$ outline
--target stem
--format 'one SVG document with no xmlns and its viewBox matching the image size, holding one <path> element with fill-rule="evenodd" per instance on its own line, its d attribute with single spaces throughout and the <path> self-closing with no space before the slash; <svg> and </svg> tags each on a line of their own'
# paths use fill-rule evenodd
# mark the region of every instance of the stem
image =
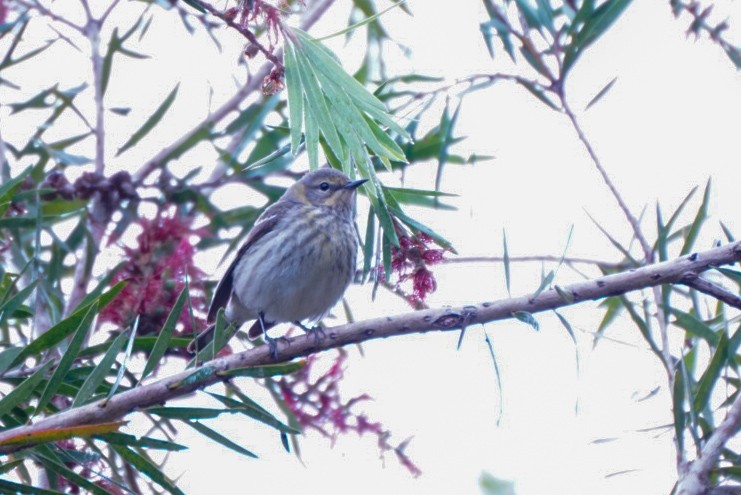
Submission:
<svg viewBox="0 0 741 495">
<path fill-rule="evenodd" d="M 95 115 L 95 121 L 93 131 L 95 142 L 95 173 L 102 176 L 105 171 L 105 134 L 103 80 L 103 59 L 100 52 L 100 34 L 101 22 L 93 18 L 86 1 L 82 2 L 88 17 L 84 33 L 89 41 L 91 48 L 91 61 L 93 76 Z M 65 306 L 64 316 L 68 316 L 85 296 L 91 275 L 92 262 L 96 259 L 105 230 L 105 225 L 95 220 L 95 212 L 101 208 L 101 198 L 96 195 L 93 200 L 91 206 L 92 214 L 88 214 L 86 220 L 90 234 L 83 245 L 81 257 L 77 262 L 74 273 L 72 290 Z"/>
<path fill-rule="evenodd" d="M 557 289 L 546 290 L 534 297 L 529 295 L 492 302 L 484 302 L 458 307 L 437 308 L 381 317 L 325 329 L 325 334 L 317 340 L 316 336 L 306 334 L 281 340 L 276 359 L 271 358 L 270 347 L 265 345 L 205 363 L 196 370 L 192 369 L 119 393 L 106 402 L 97 402 L 51 415 L 32 424 L 18 427 L 0 432 L 0 454 L 8 454 L 30 446 L 26 437 L 44 430 L 111 421 L 123 417 L 133 411 L 164 403 L 229 378 L 219 373 L 232 369 L 285 362 L 317 352 L 375 339 L 415 333 L 456 330 L 465 325 L 478 324 L 511 318 L 514 313 L 520 311 L 536 313 L 662 284 L 678 283 L 690 273 L 699 273 L 717 266 L 741 261 L 741 241 L 706 251 L 620 273 L 580 282 Z M 741 399 L 737 399 L 728 416 L 736 418 L 731 423 L 728 417 L 707 443 L 703 453 L 727 440 L 726 432 L 734 432 L 741 419 Z M 568 293 L 570 298 L 562 298 L 562 293 Z"/>
<path fill-rule="evenodd" d="M 569 106 L 564 96 L 560 95 L 562 107 L 564 112 L 570 120 L 574 129 L 577 134 L 579 139 L 585 147 L 593 163 L 607 186 L 623 212 L 641 246 L 647 263 L 653 262 L 653 250 L 643 234 L 636 218 L 630 211 L 627 205 L 613 183 L 584 133 L 575 115 Z"/>
</svg>

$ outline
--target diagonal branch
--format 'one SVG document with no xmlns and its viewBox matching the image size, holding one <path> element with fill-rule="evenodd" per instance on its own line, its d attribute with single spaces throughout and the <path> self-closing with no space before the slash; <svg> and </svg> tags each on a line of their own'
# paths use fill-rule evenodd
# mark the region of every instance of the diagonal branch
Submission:
<svg viewBox="0 0 741 495">
<path fill-rule="evenodd" d="M 715 283 L 701 277 L 695 274 L 689 274 L 680 282 L 686 285 L 706 294 L 736 308 L 741 309 L 741 297 L 729 291 L 723 287 Z"/>
<path fill-rule="evenodd" d="M 316 335 L 303 335 L 286 339 L 278 348 L 278 361 L 285 362 L 317 352 L 380 338 L 432 331 L 456 330 L 468 325 L 508 319 L 518 312 L 536 313 L 663 284 L 679 283 L 690 273 L 698 274 L 709 269 L 741 260 L 741 241 L 682 257 L 677 259 L 544 291 L 536 296 L 529 295 L 492 302 L 484 302 L 458 307 L 436 308 L 371 319 L 330 328 L 317 340 Z M 206 363 L 197 370 L 188 370 L 118 394 L 106 402 L 97 402 L 51 415 L 35 423 L 0 432 L 0 454 L 8 454 L 28 446 L 23 439 L 29 435 L 43 430 L 106 422 L 123 417 L 133 411 L 164 403 L 225 379 L 218 373 L 231 369 L 274 363 L 267 345 Z M 733 405 L 741 411 L 741 405 Z"/>
<path fill-rule="evenodd" d="M 684 466 L 684 472 L 680 473 L 676 495 L 705 495 L 709 488 L 709 475 L 711 471 L 717 464 L 718 460 L 727 441 L 735 435 L 741 427 L 741 394 L 734 401 L 726 417 L 707 440 L 697 459 Z"/>
</svg>

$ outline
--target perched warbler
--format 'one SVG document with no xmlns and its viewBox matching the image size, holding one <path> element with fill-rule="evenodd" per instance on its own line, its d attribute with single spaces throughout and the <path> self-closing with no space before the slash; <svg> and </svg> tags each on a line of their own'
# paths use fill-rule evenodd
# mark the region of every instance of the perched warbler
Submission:
<svg viewBox="0 0 741 495">
<path fill-rule="evenodd" d="M 207 321 L 212 323 L 219 309 L 225 307 L 225 317 L 228 322 L 238 326 L 249 320 L 256 320 L 248 330 L 248 337 L 255 338 L 264 333 L 274 358 L 277 352 L 275 340 L 268 337 L 266 331 L 277 323 L 293 322 L 310 332 L 301 322 L 305 320 L 318 321 L 338 302 L 351 282 L 355 271 L 357 244 L 354 221 L 355 213 L 356 189 L 367 180 L 351 181 L 346 174 L 331 168 L 322 168 L 306 174 L 289 188 L 277 202 L 267 208 L 256 221 L 216 289 L 208 312 Z M 189 352 L 201 349 L 213 339 L 214 328 L 212 324 L 189 345 Z"/>
</svg>

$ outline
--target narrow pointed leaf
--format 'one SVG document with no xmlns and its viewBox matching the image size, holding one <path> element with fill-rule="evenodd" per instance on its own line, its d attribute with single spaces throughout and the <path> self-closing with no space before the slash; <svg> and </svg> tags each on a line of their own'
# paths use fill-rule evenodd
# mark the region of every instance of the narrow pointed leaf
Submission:
<svg viewBox="0 0 741 495">
<path fill-rule="evenodd" d="M 78 309 L 70 316 L 55 325 L 42 335 L 28 345 L 23 350 L 16 358 L 14 363 L 18 363 L 29 356 L 35 355 L 50 348 L 54 347 L 71 334 L 78 328 L 80 322 L 87 313 L 89 306 L 83 306 Z M 122 281 L 117 284 L 90 303 L 91 304 L 97 302 L 100 311 L 115 298 L 125 286 L 126 282 Z"/>
<path fill-rule="evenodd" d="M 540 329 L 539 324 L 535 318 L 531 313 L 523 311 L 515 311 L 511 315 L 520 321 L 529 325 L 537 331 Z"/>
<path fill-rule="evenodd" d="M 702 338 L 714 347 L 718 345 L 720 338 L 706 323 L 691 314 L 670 307 L 668 312 L 675 316 L 674 324 L 684 329 L 693 336 Z"/>
<path fill-rule="evenodd" d="M 684 244 L 680 253 L 680 256 L 686 255 L 690 253 L 699 234 L 701 227 L 707 218 L 708 206 L 710 198 L 711 181 L 708 180 L 705 190 L 702 203 L 689 230 L 686 235 Z"/>
<path fill-rule="evenodd" d="M 126 343 L 127 337 L 126 333 L 122 332 L 115 339 L 108 350 L 99 363 L 85 380 L 73 402 L 72 407 L 77 407 L 86 403 L 94 395 L 98 388 L 104 381 L 106 377 L 111 370 L 119 353 L 123 348 Z"/>
<path fill-rule="evenodd" d="M 139 471 L 173 495 L 186 495 L 173 482 L 169 480 L 159 468 L 149 460 L 125 446 L 113 444 L 112 447 L 123 459 Z"/>
<path fill-rule="evenodd" d="M 615 77 L 605 85 L 586 105 L 585 110 L 587 110 L 590 108 L 605 96 L 613 86 L 617 79 L 617 77 Z"/>
<path fill-rule="evenodd" d="M 246 449 L 214 430 L 199 422 L 185 422 L 190 426 L 200 433 L 207 437 L 236 452 L 252 458 L 257 458 L 258 456 Z"/>
<path fill-rule="evenodd" d="M 169 343 L 181 314 L 188 295 L 185 286 L 181 291 L 160 332 L 156 342 L 148 359 L 146 364 L 140 381 L 145 378 L 156 368 L 168 347 Z"/>
<path fill-rule="evenodd" d="M 154 112 L 144 123 L 126 142 L 117 152 L 117 156 L 135 145 L 143 138 L 159 123 L 171 106 L 177 95 L 179 83 L 168 95 Z"/>
<path fill-rule="evenodd" d="M 78 355 L 87 335 L 93 320 L 97 314 L 98 310 L 97 304 L 93 304 L 89 308 L 85 315 L 78 326 L 69 345 L 43 392 L 36 408 L 36 413 L 43 411 L 62 383 L 67 373 Z"/>
<path fill-rule="evenodd" d="M 35 289 L 39 281 L 35 280 L 27 286 L 22 289 L 16 294 L 0 306 L 0 326 L 9 318 L 12 317 L 15 312 L 21 305 L 31 294 Z"/>
<path fill-rule="evenodd" d="M 0 479 L 0 492 L 4 493 L 13 494 L 45 495 L 64 495 L 64 493 L 58 491 L 22 484 Z"/>
<path fill-rule="evenodd" d="M 47 361 L 43 366 L 13 389 L 4 397 L 0 401 L 0 417 L 10 412 L 13 408 L 30 399 L 37 387 L 44 378 L 46 373 L 53 364 L 53 361 Z"/>
<path fill-rule="evenodd" d="M 295 155 L 297 155 L 302 136 L 303 112 L 303 96 L 298 69 L 293 47 L 292 43 L 286 43 L 284 50 L 284 62 L 286 74 L 286 85 L 288 97 L 289 115 L 289 123 L 291 135 L 291 152 Z"/>
<path fill-rule="evenodd" d="M 187 449 L 189 447 L 172 442 L 144 436 L 137 438 L 136 436 L 117 432 L 111 433 L 106 433 L 96 434 L 95 438 L 99 439 L 107 443 L 141 448 L 174 451 L 179 451 Z"/>
<path fill-rule="evenodd" d="M 222 395 L 213 393 L 208 394 L 221 402 L 226 406 L 235 411 L 257 420 L 282 432 L 290 434 L 299 434 L 301 431 L 286 425 L 276 418 L 266 410 L 243 394 L 238 394 L 241 400 L 238 401 Z"/>
<path fill-rule="evenodd" d="M 218 376 L 225 377 L 230 377 L 237 376 L 259 378 L 265 378 L 275 376 L 285 375 L 293 373 L 304 367 L 306 363 L 305 361 L 298 361 L 289 363 L 281 364 L 257 366 L 244 368 L 235 368 L 222 371 L 217 373 Z"/>
</svg>

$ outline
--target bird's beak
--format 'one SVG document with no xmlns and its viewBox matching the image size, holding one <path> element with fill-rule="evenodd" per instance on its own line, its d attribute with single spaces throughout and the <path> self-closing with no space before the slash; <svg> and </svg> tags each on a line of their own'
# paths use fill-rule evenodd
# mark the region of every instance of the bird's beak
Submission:
<svg viewBox="0 0 741 495">
<path fill-rule="evenodd" d="M 351 190 L 356 189 L 361 185 L 367 181 L 369 179 L 359 179 L 361 180 L 351 181 L 349 182 L 342 188 Z"/>
</svg>

